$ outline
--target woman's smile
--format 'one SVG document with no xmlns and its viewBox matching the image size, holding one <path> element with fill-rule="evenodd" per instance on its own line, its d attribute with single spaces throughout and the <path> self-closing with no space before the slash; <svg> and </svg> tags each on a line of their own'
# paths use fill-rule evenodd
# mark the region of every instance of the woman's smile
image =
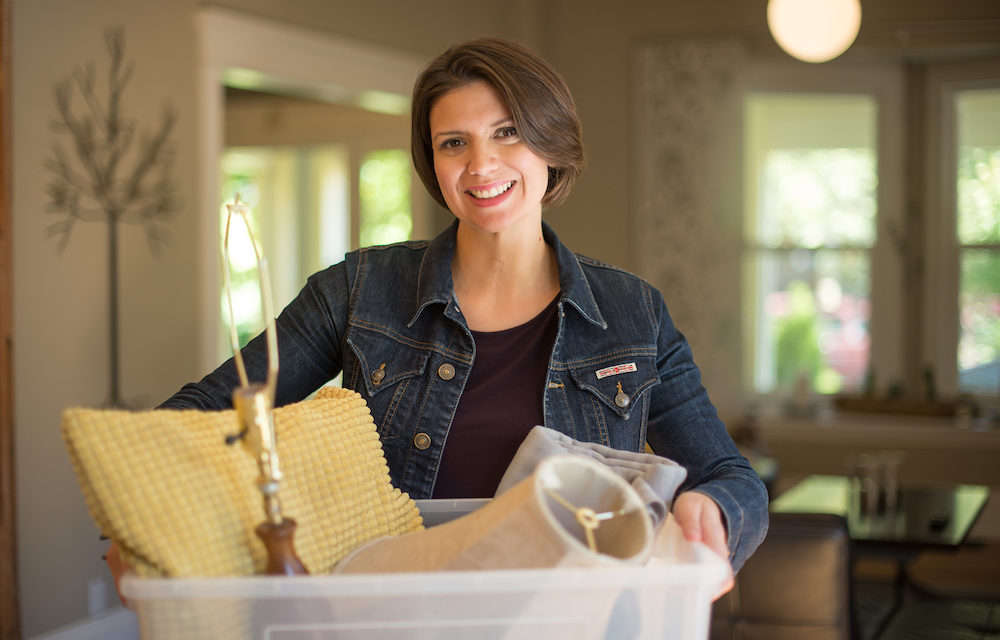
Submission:
<svg viewBox="0 0 1000 640">
<path fill-rule="evenodd" d="M 491 206 L 499 203 L 509 194 L 511 189 L 514 185 L 516 181 L 505 181 L 491 185 L 471 188 L 466 191 L 474 200 L 478 206 Z"/>
</svg>

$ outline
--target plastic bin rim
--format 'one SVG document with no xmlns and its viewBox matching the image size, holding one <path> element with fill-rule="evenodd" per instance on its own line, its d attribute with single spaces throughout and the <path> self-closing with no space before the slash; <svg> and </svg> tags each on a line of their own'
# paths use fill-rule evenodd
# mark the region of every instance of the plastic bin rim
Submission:
<svg viewBox="0 0 1000 640">
<path fill-rule="evenodd" d="M 123 577 L 121 587 L 123 595 L 128 599 L 232 597 L 281 598 L 314 597 L 354 597 L 384 594 L 481 592 L 486 593 L 551 590 L 602 590 L 610 588 L 659 587 L 710 588 L 721 581 L 723 572 L 718 565 L 699 563 L 679 563 L 661 566 L 498 570 L 339 575 L 216 577 L 194 578 L 141 578 L 130 572 Z"/>
</svg>

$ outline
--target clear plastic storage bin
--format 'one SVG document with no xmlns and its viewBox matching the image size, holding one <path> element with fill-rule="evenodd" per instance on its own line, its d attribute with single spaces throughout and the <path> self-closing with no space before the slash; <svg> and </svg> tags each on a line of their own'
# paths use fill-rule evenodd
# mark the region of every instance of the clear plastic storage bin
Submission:
<svg viewBox="0 0 1000 640">
<path fill-rule="evenodd" d="M 674 543 L 660 549 L 667 562 L 654 560 L 649 566 L 322 576 L 185 579 L 144 579 L 129 575 L 123 579 L 122 590 L 136 612 L 143 640 L 175 639 L 360 640 L 403 640 L 432 638 L 582 640 L 656 639 L 703 640 L 708 636 L 711 599 L 728 572 L 726 564 L 699 545 L 681 549 Z M 454 501 L 416 501 L 429 527 L 478 507 L 482 501 L 462 500 Z"/>
</svg>

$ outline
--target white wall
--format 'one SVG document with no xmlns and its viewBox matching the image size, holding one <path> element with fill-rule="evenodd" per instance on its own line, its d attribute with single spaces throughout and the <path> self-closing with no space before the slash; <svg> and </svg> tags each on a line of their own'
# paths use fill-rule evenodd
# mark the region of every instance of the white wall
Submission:
<svg viewBox="0 0 1000 640">
<path fill-rule="evenodd" d="M 136 120 L 139 132 L 151 131 L 159 122 L 164 104 L 171 103 L 178 116 L 173 140 L 178 157 L 172 170 L 181 207 L 170 224 L 171 243 L 154 259 L 140 227 L 124 226 L 121 235 L 121 394 L 137 406 L 148 407 L 167 396 L 185 380 L 195 377 L 195 274 L 191 239 L 194 226 L 194 93 L 195 43 L 191 12 L 195 1 L 137 2 L 130 0 L 14 0 L 12 9 L 13 153 L 13 244 L 15 449 L 20 596 L 23 633 L 26 638 L 88 616 L 88 584 L 107 579 L 108 573 L 100 557 L 105 547 L 85 508 L 60 435 L 60 411 L 71 405 L 100 406 L 108 396 L 108 292 L 106 227 L 99 223 L 78 224 L 62 254 L 45 230 L 57 217 L 46 213 L 46 186 L 52 177 L 43 166 L 56 139 L 68 140 L 49 126 L 56 116 L 53 87 L 77 66 L 91 60 L 101 81 L 109 66 L 103 32 L 112 25 L 125 26 L 125 54 L 135 70 L 124 95 L 124 115 Z"/>
</svg>

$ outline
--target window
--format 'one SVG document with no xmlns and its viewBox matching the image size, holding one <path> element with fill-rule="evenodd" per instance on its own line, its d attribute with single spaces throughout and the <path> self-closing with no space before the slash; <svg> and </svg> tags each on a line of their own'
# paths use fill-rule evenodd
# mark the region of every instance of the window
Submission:
<svg viewBox="0 0 1000 640">
<path fill-rule="evenodd" d="M 871 348 L 872 253 L 876 242 L 878 203 L 877 101 L 871 94 L 806 94 L 761 92 L 748 94 L 744 100 L 745 234 L 745 265 L 747 298 L 752 310 L 745 316 L 751 324 L 753 389 L 759 393 L 802 391 L 829 393 L 861 390 L 870 368 Z"/>
<path fill-rule="evenodd" d="M 953 95 L 956 138 L 955 158 L 956 232 L 958 251 L 958 336 L 957 363 L 959 379 L 959 391 L 972 394 L 995 395 L 1000 391 L 1000 89 L 960 90 Z"/>
<path fill-rule="evenodd" d="M 360 246 L 390 243 L 409 239 L 412 227 L 409 153 L 398 149 L 374 151 L 363 154 L 356 181 L 351 179 L 350 149 L 345 145 L 293 145 L 228 148 L 222 156 L 222 203 L 232 202 L 236 194 L 251 207 L 251 225 L 267 259 L 276 311 L 281 309 L 295 297 L 310 274 L 341 261 L 351 246 L 351 184 L 358 185 Z M 232 224 L 230 231 L 230 256 L 234 314 L 241 346 L 263 328 L 255 254 L 243 224 Z M 221 331 L 228 335 L 229 313 L 225 290 L 219 292 Z M 220 208 L 220 238 L 224 238 L 227 210 L 223 204 Z M 231 355 L 229 340 L 221 340 L 220 358 Z"/>
<path fill-rule="evenodd" d="M 750 75 L 744 99 L 744 278 L 746 386 L 756 394 L 873 392 L 879 398 L 898 395 L 916 401 L 950 401 L 965 393 L 987 408 L 1000 397 L 1000 68 L 1000 59 L 984 57 L 908 64 L 815 66 L 798 75 L 792 68 L 763 65 Z"/>
</svg>

